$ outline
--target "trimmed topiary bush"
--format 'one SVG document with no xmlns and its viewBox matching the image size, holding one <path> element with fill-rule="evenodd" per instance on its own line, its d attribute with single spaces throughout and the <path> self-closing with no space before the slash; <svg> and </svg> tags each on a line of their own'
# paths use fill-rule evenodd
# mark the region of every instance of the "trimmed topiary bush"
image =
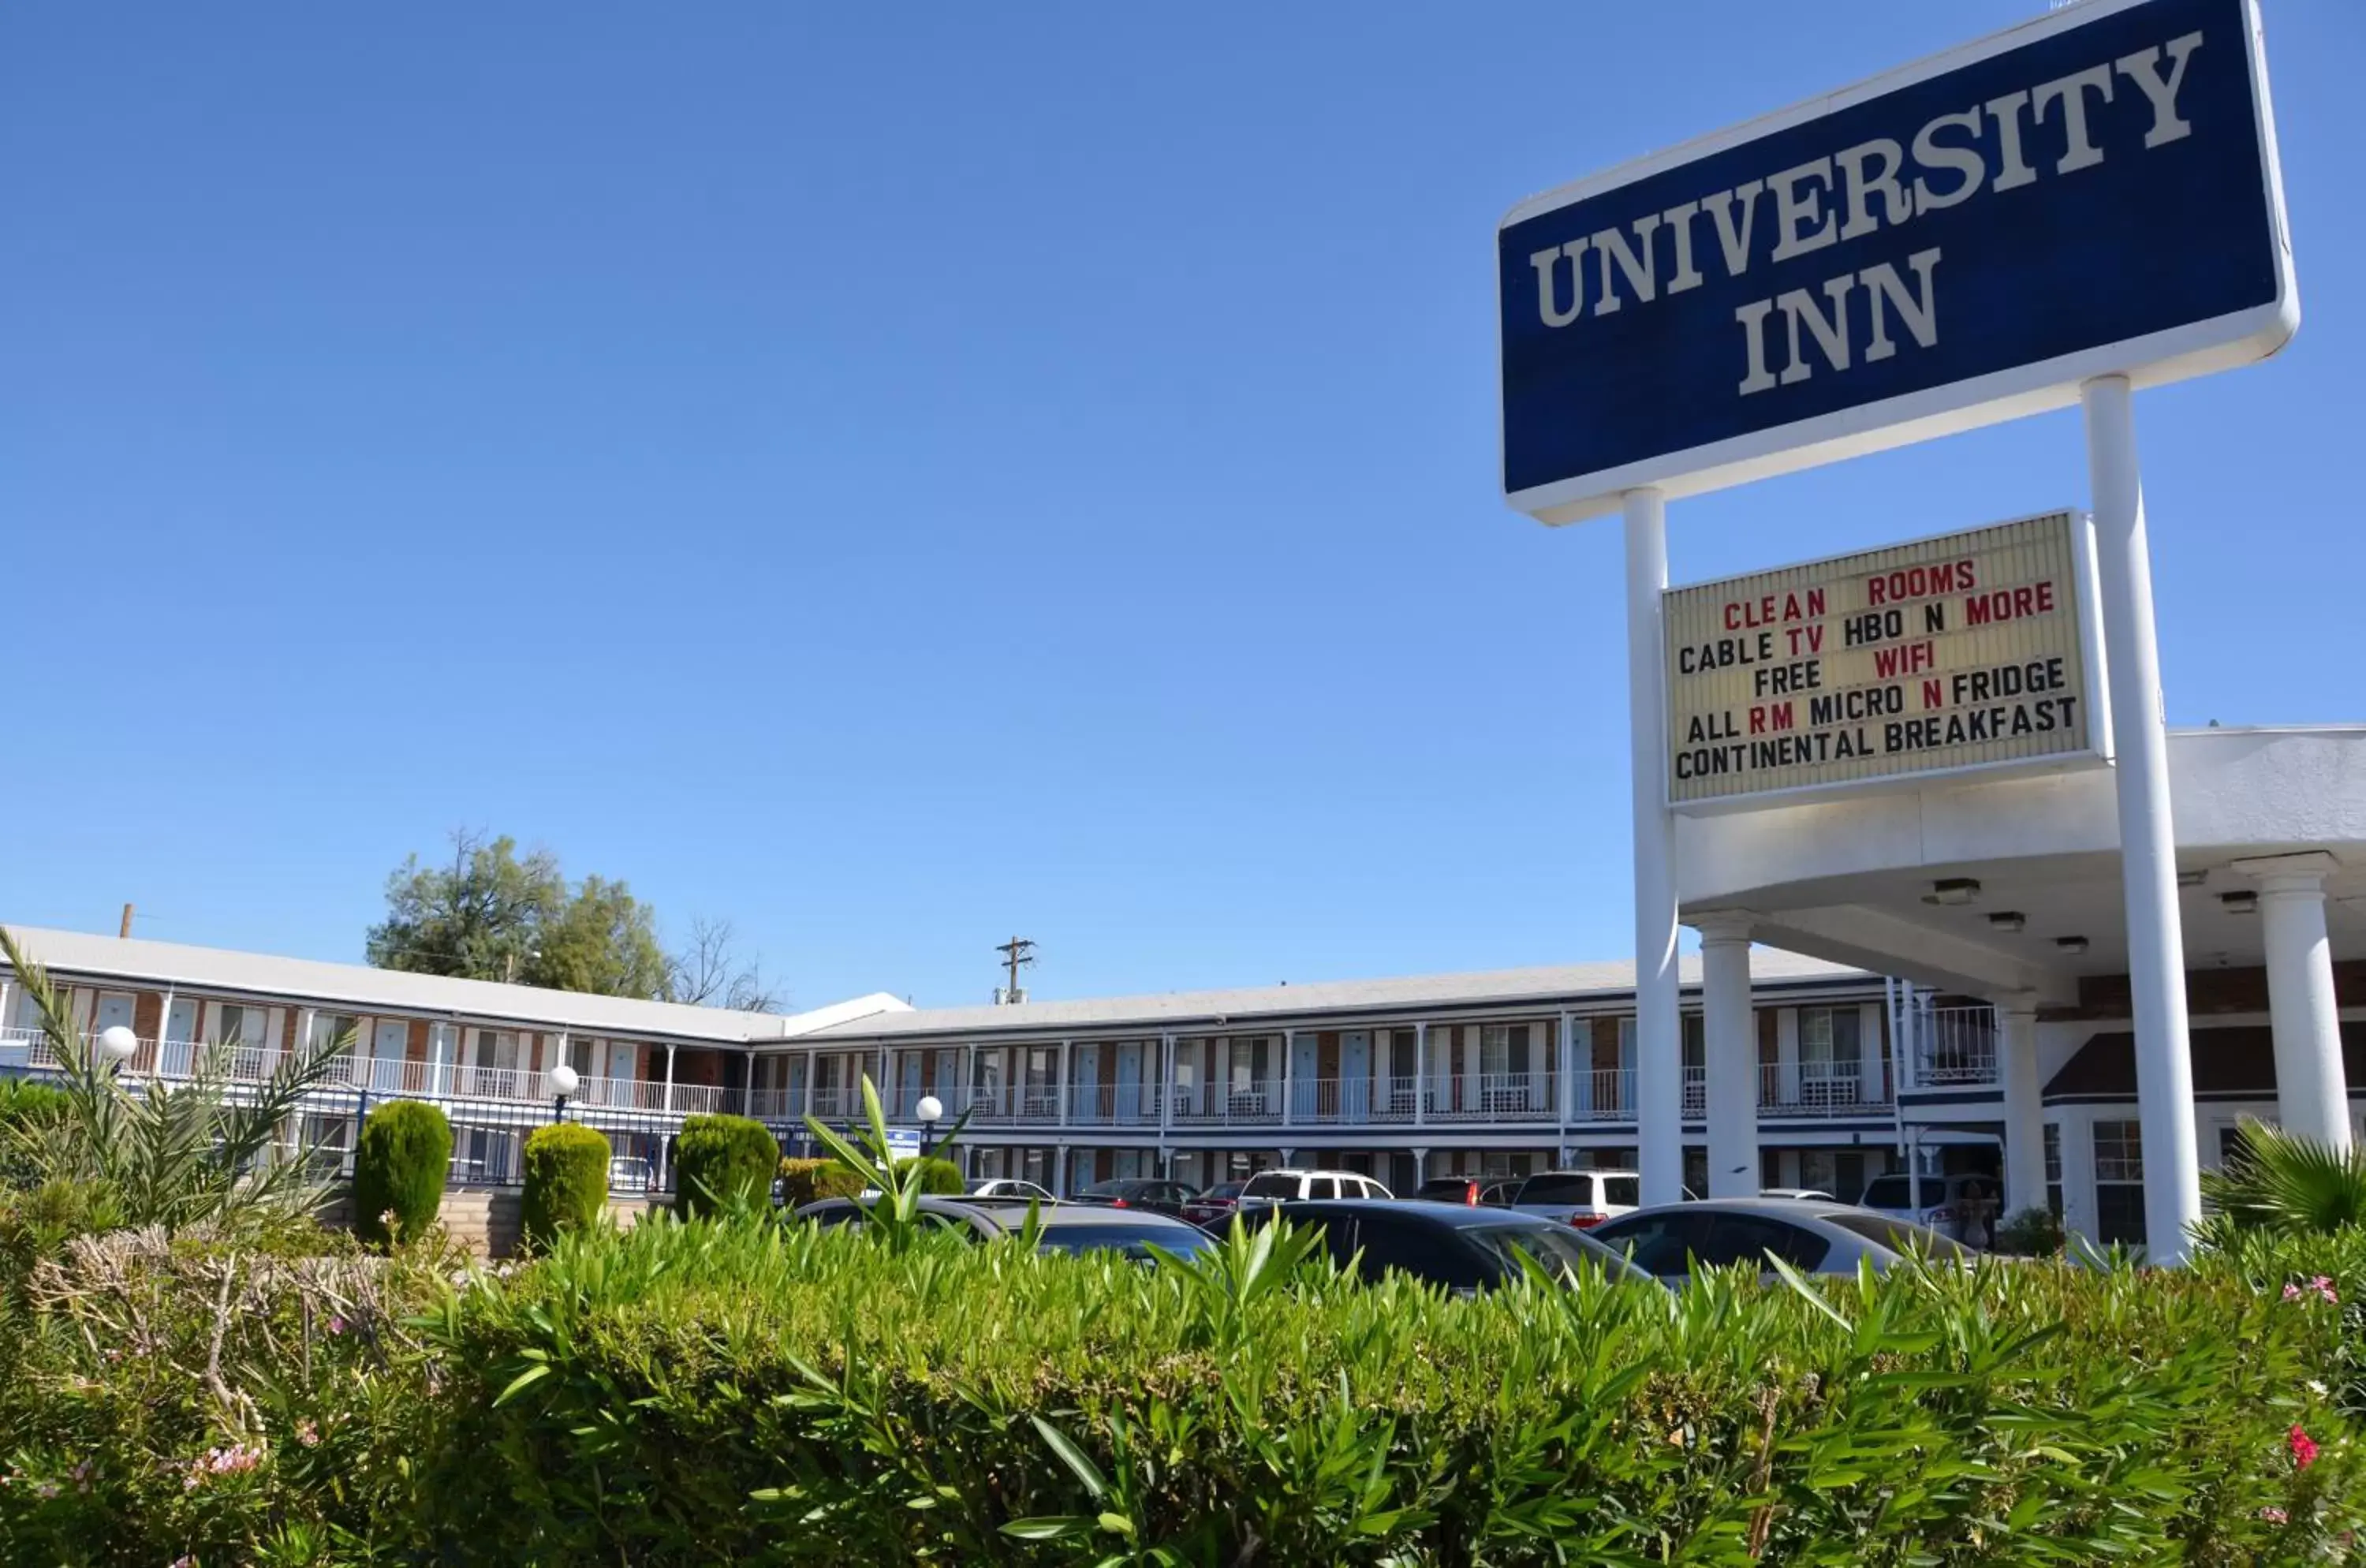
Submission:
<svg viewBox="0 0 2366 1568">
<path fill-rule="evenodd" d="M 453 1153 L 454 1136 L 447 1118 L 438 1107 L 417 1100 L 392 1100 L 378 1105 L 366 1119 L 356 1147 L 353 1190 L 354 1227 L 362 1239 L 378 1245 L 408 1243 L 424 1233 L 437 1220 Z"/>
<path fill-rule="evenodd" d="M 737 1197 L 760 1205 L 768 1201 L 772 1182 L 783 1156 L 777 1139 L 761 1122 L 736 1115 L 702 1115 L 686 1118 L 675 1145 L 674 1171 L 679 1210 L 687 1218 L 711 1213 L 730 1204 Z"/>
<path fill-rule="evenodd" d="M 780 1163 L 779 1171 L 784 1205 L 794 1208 L 825 1199 L 854 1197 L 863 1190 L 864 1183 L 859 1173 L 835 1159 L 784 1157 Z"/>
<path fill-rule="evenodd" d="M 957 1166 L 952 1161 L 935 1156 L 915 1156 L 896 1161 L 896 1170 L 905 1177 L 918 1176 L 919 1190 L 928 1195 L 954 1196 L 963 1192 L 965 1184 Z"/>
<path fill-rule="evenodd" d="M 600 1222 L 608 1192 L 609 1143 L 598 1131 L 576 1123 L 561 1122 L 538 1128 L 527 1137 L 524 1149 L 523 1239 L 531 1250 L 546 1247 L 564 1231 L 593 1229 Z"/>
</svg>

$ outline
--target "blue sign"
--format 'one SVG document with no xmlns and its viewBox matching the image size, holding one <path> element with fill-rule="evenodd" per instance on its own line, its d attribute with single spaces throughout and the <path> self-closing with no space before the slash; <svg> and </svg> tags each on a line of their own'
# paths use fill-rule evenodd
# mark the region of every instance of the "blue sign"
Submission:
<svg viewBox="0 0 2366 1568">
<path fill-rule="evenodd" d="M 1615 509 L 1619 491 L 1651 483 L 1684 494 L 2061 405 L 2088 377 L 2124 372 L 2142 385 L 2251 361 L 2281 347 L 2298 322 L 2253 0 L 2091 0 L 1967 48 L 1520 205 L 1498 230 L 1504 485 L 1514 504 L 1554 523 Z"/>
</svg>

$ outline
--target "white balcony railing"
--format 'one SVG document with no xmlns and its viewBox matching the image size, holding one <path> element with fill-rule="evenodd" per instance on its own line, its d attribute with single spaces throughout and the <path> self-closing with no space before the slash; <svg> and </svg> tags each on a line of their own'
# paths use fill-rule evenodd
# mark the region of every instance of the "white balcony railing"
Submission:
<svg viewBox="0 0 2366 1568">
<path fill-rule="evenodd" d="M 1806 1063 L 1786 1066 L 1760 1066 L 1760 1109 L 1762 1113 L 1786 1117 L 1849 1117 L 1886 1111 L 1891 1107 L 1888 1099 L 1862 1079 L 1855 1062 L 1826 1064 Z"/>
<path fill-rule="evenodd" d="M 1572 1120 L 1617 1122 L 1635 1119 L 1635 1076 L 1633 1068 L 1595 1068 L 1577 1074 Z"/>
<path fill-rule="evenodd" d="M 1540 1073 L 1481 1074 L 1432 1083 L 1426 1114 L 1432 1122 L 1534 1122 L 1556 1120 L 1549 1074 Z"/>
<path fill-rule="evenodd" d="M 1909 1013 L 1907 1025 L 1913 1038 L 1914 1082 L 1919 1086 L 1997 1084 L 1998 1080 L 1998 1038 L 1995 1012 L 1988 1006 L 1921 1007 Z"/>
</svg>

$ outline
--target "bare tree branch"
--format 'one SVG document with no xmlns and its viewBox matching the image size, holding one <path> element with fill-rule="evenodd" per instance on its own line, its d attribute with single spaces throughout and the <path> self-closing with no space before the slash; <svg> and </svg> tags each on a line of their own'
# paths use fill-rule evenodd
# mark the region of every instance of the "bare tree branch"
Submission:
<svg viewBox="0 0 2366 1568">
<path fill-rule="evenodd" d="M 749 1011 L 778 1011 L 783 998 L 764 982 L 759 960 L 738 953 L 733 922 L 699 917 L 691 920 L 688 942 L 670 957 L 668 994 L 675 1001 Z"/>
</svg>

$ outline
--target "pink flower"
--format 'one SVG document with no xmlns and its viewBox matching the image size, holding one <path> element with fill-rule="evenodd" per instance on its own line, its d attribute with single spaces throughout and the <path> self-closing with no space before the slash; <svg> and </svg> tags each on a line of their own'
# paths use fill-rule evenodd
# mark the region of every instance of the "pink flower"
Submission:
<svg viewBox="0 0 2366 1568">
<path fill-rule="evenodd" d="M 2304 1470 L 2312 1464 L 2317 1456 L 2318 1445 L 2308 1436 L 2301 1426 L 2295 1424 L 2289 1429 L 2288 1445 L 2297 1468 Z"/>
<path fill-rule="evenodd" d="M 326 1324 L 327 1332 L 332 1336 L 341 1336 L 346 1332 L 348 1325 L 346 1320 L 341 1315 L 332 1315 Z"/>
<path fill-rule="evenodd" d="M 2294 1283 L 2287 1283 L 2283 1289 L 2282 1299 L 2287 1303 L 2295 1303 L 2301 1300 L 2304 1292 L 2299 1285 Z"/>
<path fill-rule="evenodd" d="M 2283 1525 L 2289 1522 L 2287 1511 L 2280 1506 L 2270 1506 L 2261 1507 L 2258 1516 L 2264 1521 L 2278 1525 Z"/>
<path fill-rule="evenodd" d="M 2338 1304 L 2338 1297 L 2333 1282 L 2328 1276 L 2319 1275 L 2309 1280 L 2309 1288 L 2328 1303 Z"/>
<path fill-rule="evenodd" d="M 308 1448 L 317 1446 L 320 1440 L 317 1426 L 313 1421 L 308 1418 L 299 1422 L 296 1428 L 296 1436 L 299 1443 Z"/>
</svg>

